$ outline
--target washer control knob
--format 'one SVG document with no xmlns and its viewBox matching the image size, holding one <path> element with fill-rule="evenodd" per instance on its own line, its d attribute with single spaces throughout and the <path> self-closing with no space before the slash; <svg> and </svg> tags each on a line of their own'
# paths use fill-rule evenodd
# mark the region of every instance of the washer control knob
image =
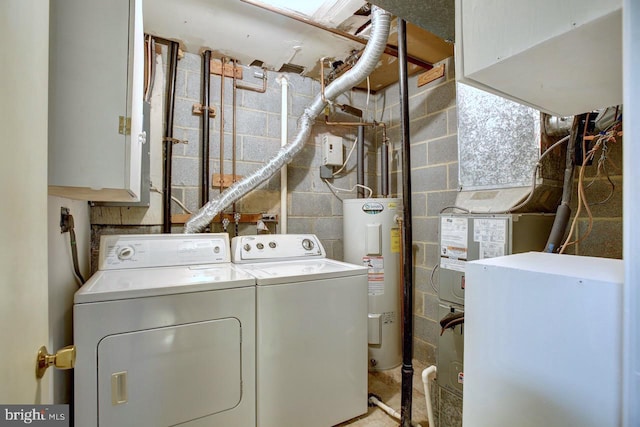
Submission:
<svg viewBox="0 0 640 427">
<path fill-rule="evenodd" d="M 305 250 L 312 250 L 314 247 L 314 242 L 310 239 L 306 238 L 302 240 L 302 245 Z"/>
<path fill-rule="evenodd" d="M 277 246 L 275 241 L 271 241 L 270 243 L 269 241 L 269 246 L 270 248 L 275 249 L 276 247 Z"/>
<path fill-rule="evenodd" d="M 244 245 L 243 248 L 246 251 L 250 251 L 251 249 L 251 247 L 248 243 Z"/>
<path fill-rule="evenodd" d="M 125 246 L 117 249 L 117 256 L 119 260 L 128 260 L 132 258 L 135 253 L 135 251 L 133 247 L 129 246 Z"/>
<path fill-rule="evenodd" d="M 261 250 L 265 248 L 264 247 L 263 243 L 257 243 L 256 245 L 257 249 Z"/>
<path fill-rule="evenodd" d="M 219 246 L 215 246 L 213 250 L 215 254 L 221 253 L 220 252 L 221 250 Z"/>
</svg>

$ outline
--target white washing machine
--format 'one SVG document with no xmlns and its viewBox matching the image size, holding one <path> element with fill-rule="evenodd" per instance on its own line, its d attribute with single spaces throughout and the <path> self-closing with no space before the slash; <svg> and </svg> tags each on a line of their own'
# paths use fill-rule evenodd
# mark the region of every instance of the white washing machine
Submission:
<svg viewBox="0 0 640 427">
<path fill-rule="evenodd" d="M 259 235 L 235 237 L 232 241 L 232 260 L 256 278 L 256 321 L 257 427 L 303 426 L 308 427 L 328 427 L 365 413 L 367 408 L 367 268 L 328 259 L 320 242 L 315 235 Z"/>
<path fill-rule="evenodd" d="M 77 350 L 75 373 L 75 425 L 81 427 L 160 427 L 171 426 L 206 427 L 255 426 L 255 279 L 230 263 L 228 234 L 160 235 L 142 235 L 102 236 L 99 269 L 74 296 L 74 340 Z"/>
</svg>

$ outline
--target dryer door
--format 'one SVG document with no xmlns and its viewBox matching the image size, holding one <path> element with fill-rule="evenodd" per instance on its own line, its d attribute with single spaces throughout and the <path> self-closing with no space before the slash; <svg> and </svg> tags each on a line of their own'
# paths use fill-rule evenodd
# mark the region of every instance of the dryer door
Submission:
<svg viewBox="0 0 640 427">
<path fill-rule="evenodd" d="M 99 427 L 118 427 L 125 426 L 150 427 L 171 426 L 188 422 L 197 418 L 208 417 L 237 406 L 241 399 L 241 323 L 235 317 L 113 335 L 103 338 L 98 347 L 98 379 Z"/>
</svg>

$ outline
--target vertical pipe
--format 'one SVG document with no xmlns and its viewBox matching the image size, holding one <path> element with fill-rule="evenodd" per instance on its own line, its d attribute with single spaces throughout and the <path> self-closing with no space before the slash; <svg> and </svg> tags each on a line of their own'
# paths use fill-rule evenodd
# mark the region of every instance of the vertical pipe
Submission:
<svg viewBox="0 0 640 427">
<path fill-rule="evenodd" d="M 285 75 L 281 75 L 280 80 L 282 86 L 281 103 L 281 147 L 287 146 L 288 138 L 288 79 Z M 280 224 L 281 234 L 287 234 L 288 209 L 287 199 L 288 191 L 288 184 L 287 165 L 285 164 L 281 170 L 281 201 Z"/>
<path fill-rule="evenodd" d="M 224 180 L 224 100 L 225 78 L 225 73 L 226 57 L 221 57 L 221 76 L 220 99 L 220 146 L 219 144 L 220 152 L 219 158 L 220 166 L 220 183 L 219 187 L 221 194 L 224 190 L 223 182 Z"/>
<path fill-rule="evenodd" d="M 365 126 L 358 126 L 357 133 L 357 179 L 358 189 L 357 198 L 365 198 L 365 190 L 362 186 L 364 185 L 364 166 L 365 144 Z"/>
<path fill-rule="evenodd" d="M 201 189 L 201 204 L 204 205 L 209 201 L 209 160 L 210 156 L 209 149 L 209 128 L 210 118 L 209 114 L 210 100 L 210 71 L 211 51 L 206 49 L 203 53 L 202 82 L 202 123 L 201 142 L 202 164 Z"/>
<path fill-rule="evenodd" d="M 232 183 L 235 183 L 236 179 L 236 170 L 237 130 L 237 116 L 236 112 L 237 106 L 237 79 L 236 74 L 237 60 L 232 58 L 232 78 L 233 82 L 232 86 Z M 239 234 L 239 225 L 236 219 L 234 231 L 236 236 Z M 232 212 L 235 220 L 236 216 L 236 205 L 235 201 L 232 205 Z"/>
<path fill-rule="evenodd" d="M 404 260 L 403 271 L 404 276 L 403 307 L 403 352 L 401 398 L 401 427 L 411 427 L 413 365 L 412 364 L 413 342 L 413 284 L 412 265 L 413 255 L 412 251 L 411 190 L 410 134 L 409 121 L 407 58 L 406 21 L 398 18 L 399 79 L 401 128 L 402 142 L 402 170 L 403 192 L 403 242 L 402 255 Z"/>
<path fill-rule="evenodd" d="M 389 196 L 389 147 L 386 135 L 386 128 L 383 127 L 382 137 L 383 141 L 381 151 L 381 188 L 382 196 L 386 198 Z"/>
<path fill-rule="evenodd" d="M 165 118 L 164 155 L 163 197 L 163 233 L 171 233 L 171 217 L 172 159 L 173 137 L 173 126 L 175 95 L 175 86 L 177 73 L 178 51 L 178 43 L 174 42 L 170 42 L 169 47 L 169 62 L 168 66 L 169 70 L 167 78 Z"/>
</svg>

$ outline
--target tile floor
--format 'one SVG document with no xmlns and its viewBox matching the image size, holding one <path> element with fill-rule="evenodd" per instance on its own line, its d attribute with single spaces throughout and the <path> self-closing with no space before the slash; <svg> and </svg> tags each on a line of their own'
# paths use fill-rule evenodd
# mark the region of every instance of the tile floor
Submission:
<svg viewBox="0 0 640 427">
<path fill-rule="evenodd" d="M 380 397 L 383 402 L 398 412 L 400 412 L 401 402 L 401 369 L 398 367 L 388 371 L 369 373 L 368 382 L 368 387 L 369 393 L 373 393 Z M 414 372 L 412 410 L 412 419 L 414 423 L 418 423 L 423 427 L 428 427 L 425 396 L 421 378 L 422 370 L 426 367 L 418 363 L 414 362 Z M 338 425 L 337 427 L 395 427 L 399 426 L 399 421 L 387 414 L 381 409 L 377 407 L 369 407 L 367 413 L 359 417 Z"/>
</svg>

